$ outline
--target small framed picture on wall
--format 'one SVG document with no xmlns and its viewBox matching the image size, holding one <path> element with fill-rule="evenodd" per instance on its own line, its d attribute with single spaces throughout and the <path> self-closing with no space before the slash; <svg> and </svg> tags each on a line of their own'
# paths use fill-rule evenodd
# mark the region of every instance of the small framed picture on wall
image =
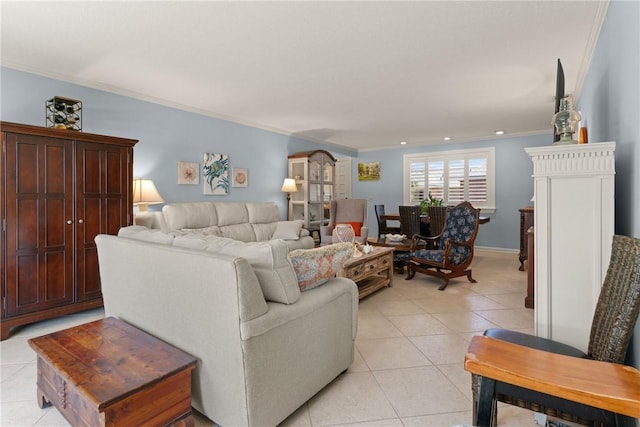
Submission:
<svg viewBox="0 0 640 427">
<path fill-rule="evenodd" d="M 248 169 L 244 168 L 232 168 L 232 187 L 248 187 Z"/>
<path fill-rule="evenodd" d="M 365 163 L 361 162 L 362 163 L 358 163 L 358 181 L 367 181 L 380 180 L 380 162 L 369 162 Z"/>
<path fill-rule="evenodd" d="M 178 173 L 177 182 L 180 185 L 195 185 L 199 184 L 199 163 L 195 162 L 187 162 L 179 161 L 177 168 Z"/>
</svg>

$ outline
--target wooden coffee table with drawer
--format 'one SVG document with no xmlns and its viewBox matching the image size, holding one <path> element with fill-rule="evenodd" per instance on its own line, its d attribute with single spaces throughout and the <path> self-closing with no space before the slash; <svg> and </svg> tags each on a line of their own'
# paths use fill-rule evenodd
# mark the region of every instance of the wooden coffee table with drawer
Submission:
<svg viewBox="0 0 640 427">
<path fill-rule="evenodd" d="M 38 404 L 43 407 L 53 404 L 72 426 L 194 426 L 191 408 L 191 372 L 195 367 L 197 359 L 115 318 L 110 317 L 29 340 L 30 346 L 37 352 L 37 374 Z"/>
<path fill-rule="evenodd" d="M 393 248 L 378 247 L 374 247 L 372 251 L 359 257 L 353 258 L 345 262 L 342 269 L 338 274 L 339 277 L 345 277 L 353 280 L 358 285 L 359 295 L 360 299 L 386 286 L 392 286 L 393 282 Z"/>
</svg>

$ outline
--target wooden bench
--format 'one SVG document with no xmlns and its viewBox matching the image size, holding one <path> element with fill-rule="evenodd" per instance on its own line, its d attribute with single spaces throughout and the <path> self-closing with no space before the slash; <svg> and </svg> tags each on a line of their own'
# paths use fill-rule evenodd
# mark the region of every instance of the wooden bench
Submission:
<svg viewBox="0 0 640 427">
<path fill-rule="evenodd" d="M 465 355 L 465 370 L 482 377 L 478 407 L 478 427 L 491 427 L 492 405 L 496 381 L 514 385 L 631 417 L 640 418 L 640 371 L 629 366 L 572 357 L 537 350 L 484 336 L 474 336 Z"/>
</svg>

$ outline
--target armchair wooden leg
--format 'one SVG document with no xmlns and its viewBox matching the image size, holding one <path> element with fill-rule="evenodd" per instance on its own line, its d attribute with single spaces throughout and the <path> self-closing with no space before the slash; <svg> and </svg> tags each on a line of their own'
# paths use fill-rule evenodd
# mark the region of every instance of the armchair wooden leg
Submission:
<svg viewBox="0 0 640 427">
<path fill-rule="evenodd" d="M 415 264 L 412 263 L 414 262 L 408 261 L 407 261 L 406 265 L 407 273 L 407 278 L 406 276 L 405 280 L 410 280 L 414 277 L 416 272 L 415 269 Z"/>
<path fill-rule="evenodd" d="M 449 278 L 445 276 L 444 279 L 444 284 L 439 287 L 438 290 L 442 291 L 445 290 L 449 283 Z"/>
<path fill-rule="evenodd" d="M 469 282 L 473 283 L 477 283 L 477 280 L 473 279 L 471 275 L 472 274 L 472 270 L 468 270 L 467 273 L 467 277 L 469 281 Z"/>
<path fill-rule="evenodd" d="M 477 427 L 494 427 L 494 418 L 495 414 L 494 409 L 496 406 L 494 405 L 495 387 L 496 381 L 490 378 L 482 377 L 480 380 L 480 388 L 478 400 L 477 415 Z"/>
</svg>

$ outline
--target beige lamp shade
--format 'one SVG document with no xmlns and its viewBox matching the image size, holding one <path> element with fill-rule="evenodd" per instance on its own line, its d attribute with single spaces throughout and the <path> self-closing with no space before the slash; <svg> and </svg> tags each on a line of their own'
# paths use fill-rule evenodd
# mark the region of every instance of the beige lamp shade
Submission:
<svg viewBox="0 0 640 427">
<path fill-rule="evenodd" d="M 161 203 L 165 202 L 158 192 L 152 180 L 147 180 L 138 178 L 133 180 L 133 204 L 138 206 L 139 210 L 142 212 L 146 211 L 148 205 Z"/>
<path fill-rule="evenodd" d="M 297 188 L 296 184 L 295 179 L 291 178 L 285 178 L 283 184 L 281 188 L 281 192 L 286 192 L 290 193 L 293 192 L 297 192 Z"/>
</svg>

